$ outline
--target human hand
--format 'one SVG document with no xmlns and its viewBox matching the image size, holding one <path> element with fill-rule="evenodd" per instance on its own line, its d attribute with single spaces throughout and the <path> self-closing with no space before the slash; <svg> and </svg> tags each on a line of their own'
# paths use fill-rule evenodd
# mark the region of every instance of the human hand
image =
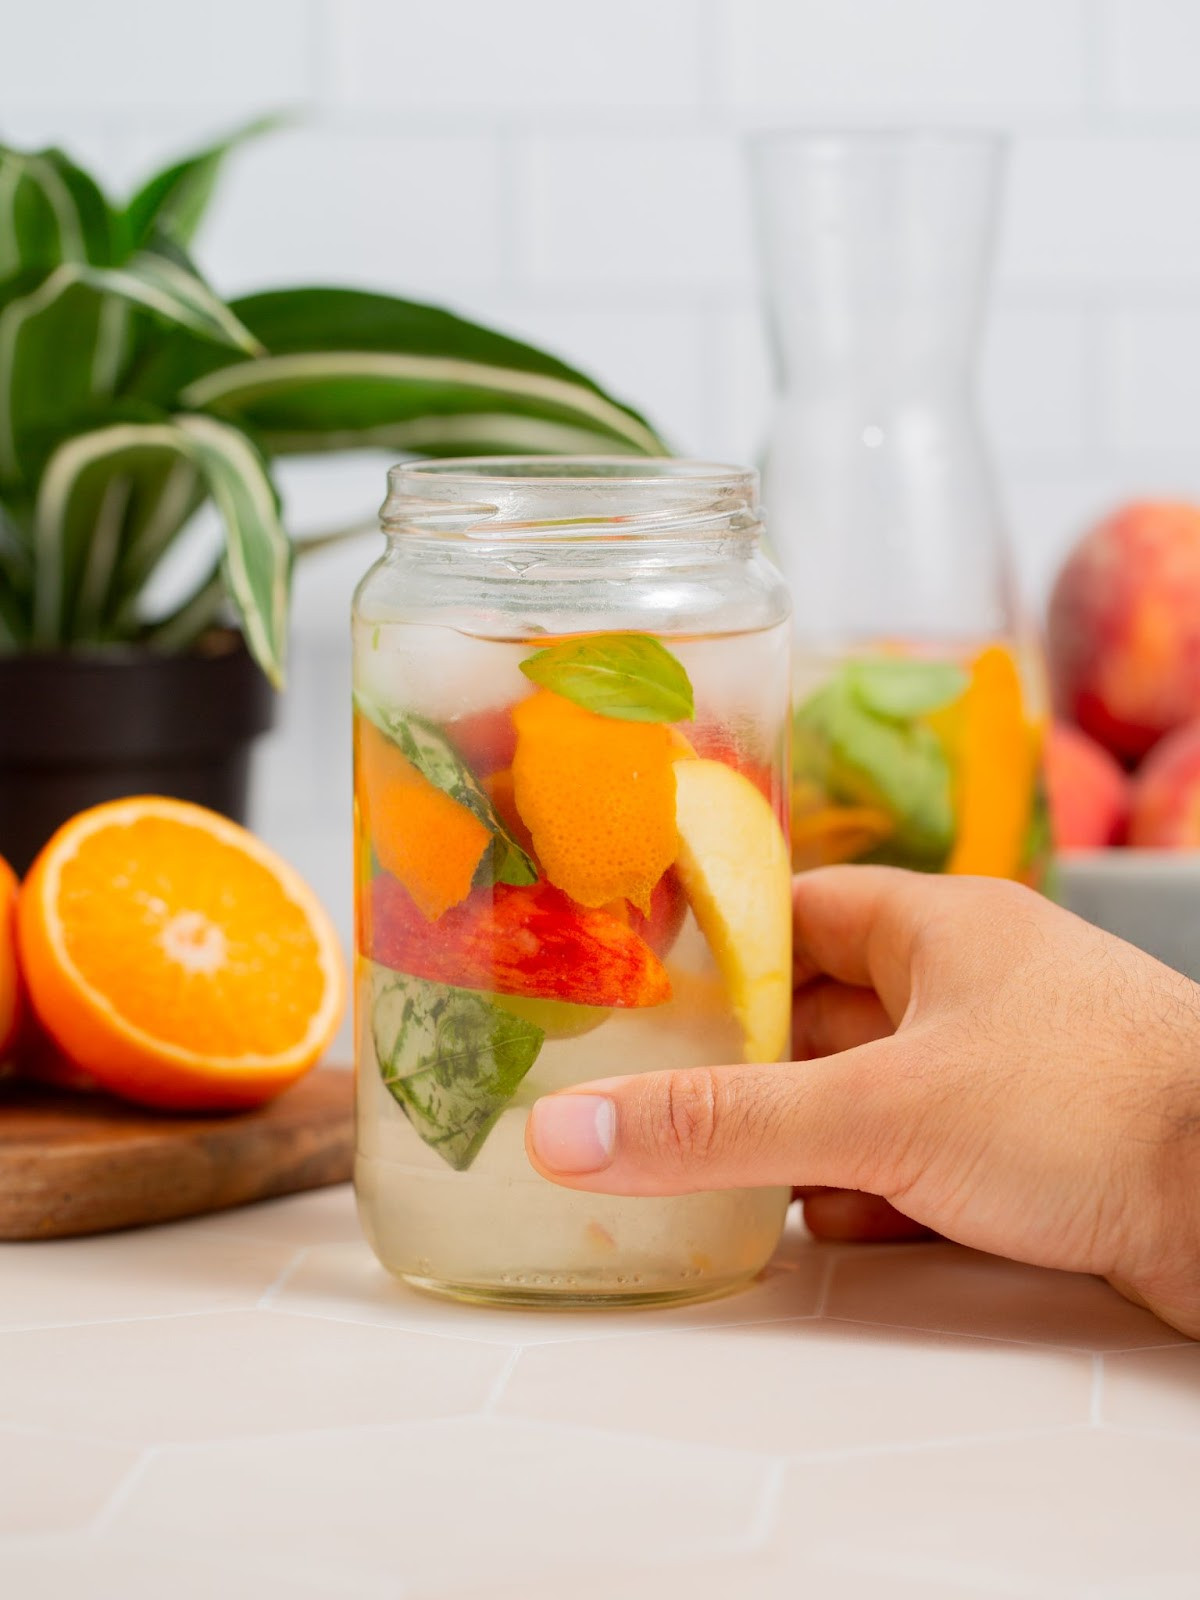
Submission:
<svg viewBox="0 0 1200 1600">
<path fill-rule="evenodd" d="M 630 1195 L 667 1195 L 712 1188 L 791 1184 L 817 1196 L 808 1202 L 816 1221 L 823 1207 L 829 1232 L 903 1233 L 911 1222 L 970 1246 L 1041 1265 L 1098 1274 L 1181 1330 L 1200 1338 L 1200 986 L 1020 886 L 983 879 L 929 877 L 878 867 L 835 867 L 804 874 L 795 884 L 795 1063 L 690 1069 L 600 1080 L 537 1101 L 525 1136 L 530 1160 L 548 1178 L 572 1188 Z"/>
</svg>

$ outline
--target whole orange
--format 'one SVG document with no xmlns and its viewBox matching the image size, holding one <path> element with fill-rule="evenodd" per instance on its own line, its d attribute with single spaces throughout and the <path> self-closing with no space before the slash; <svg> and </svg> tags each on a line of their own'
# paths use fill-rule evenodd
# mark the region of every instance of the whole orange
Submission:
<svg viewBox="0 0 1200 1600">
<path fill-rule="evenodd" d="M 7 1056 L 15 1042 L 21 1022 L 21 986 L 17 952 L 16 911 L 18 891 L 18 880 L 8 863 L 0 856 L 0 1062 Z"/>
</svg>

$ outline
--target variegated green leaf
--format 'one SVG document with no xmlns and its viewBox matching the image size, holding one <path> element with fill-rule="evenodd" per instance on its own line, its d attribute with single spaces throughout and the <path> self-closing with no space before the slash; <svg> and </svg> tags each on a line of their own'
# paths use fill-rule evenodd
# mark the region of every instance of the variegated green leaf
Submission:
<svg viewBox="0 0 1200 1600">
<path fill-rule="evenodd" d="M 157 251 L 145 250 L 134 256 L 123 266 L 105 270 L 87 269 L 82 280 L 99 291 L 122 298 L 179 327 L 186 328 L 202 338 L 254 355 L 265 354 L 263 346 L 200 276 L 186 266 Z"/>
<path fill-rule="evenodd" d="M 186 450 L 185 438 L 171 421 L 152 424 L 123 422 L 71 437 L 53 452 L 41 476 L 34 521 L 35 576 L 32 624 L 33 641 L 44 647 L 75 640 L 98 640 L 104 638 L 107 605 L 116 571 L 123 556 L 122 537 L 135 479 L 161 476 Z"/>
<path fill-rule="evenodd" d="M 46 272 L 67 261 L 109 264 L 121 251 L 121 229 L 102 193 L 93 180 L 58 151 L 23 152 L 0 146 L 0 283 L 27 271 Z"/>
<path fill-rule="evenodd" d="M 131 199 L 126 209 L 125 218 L 132 244 L 137 248 L 149 243 L 155 230 L 160 229 L 182 245 L 190 242 L 203 216 L 226 157 L 239 145 L 279 126 L 282 118 L 267 117 L 254 120 L 215 144 L 176 162 L 153 175 Z"/>
<path fill-rule="evenodd" d="M 58 267 L 33 288 L 8 300 L 0 310 L 0 486 L 30 481 L 40 465 L 35 443 L 56 430 L 60 435 L 114 391 L 120 374 L 128 330 L 123 309 L 132 304 L 206 339 L 253 351 L 259 348 L 252 335 L 200 279 L 175 262 L 152 252 L 142 252 L 120 267 L 103 268 L 76 261 Z"/>
<path fill-rule="evenodd" d="M 136 514 L 128 522 L 116 584 L 119 601 L 117 621 L 132 625 L 139 615 L 138 604 L 141 590 L 171 546 L 175 538 L 203 502 L 206 493 L 202 477 L 194 461 L 184 455 L 163 462 L 163 469 L 146 487 L 135 508 Z"/>
<path fill-rule="evenodd" d="M 660 455 L 666 449 L 660 437 L 638 413 L 612 399 L 584 374 L 532 347 L 435 307 L 352 290 L 299 289 L 254 296 L 233 303 L 232 309 L 271 354 L 266 359 L 247 364 L 183 335 L 167 340 L 137 376 L 136 393 L 155 404 L 183 403 L 250 427 L 273 454 L 369 447 L 426 454 L 607 452 Z"/>
<path fill-rule="evenodd" d="M 225 576 L 230 595 L 238 611 L 249 648 L 272 683 L 281 688 L 285 672 L 292 549 L 280 517 L 279 497 L 261 455 L 241 431 L 209 417 L 179 416 L 178 425 L 187 438 L 197 466 L 223 520 L 225 531 Z"/>
<path fill-rule="evenodd" d="M 372 447 L 427 453 L 458 453 L 495 447 L 530 453 L 560 453 L 566 450 L 656 453 L 662 447 L 651 430 L 612 401 L 584 386 L 562 378 L 454 358 L 372 352 L 321 352 L 267 357 L 217 370 L 190 384 L 180 395 L 185 404 L 252 428 L 275 454 Z"/>
<path fill-rule="evenodd" d="M 177 515 L 183 520 L 200 490 L 211 497 L 223 522 L 225 538 L 224 579 L 242 621 L 248 644 L 272 682 L 283 683 L 291 551 L 279 517 L 278 498 L 261 457 L 242 433 L 210 418 L 184 416 L 155 423 L 123 422 L 70 438 L 53 453 L 43 473 L 36 506 L 34 530 L 35 572 L 32 637 L 39 646 L 128 635 L 136 618 L 127 614 L 127 591 L 119 579 L 124 562 L 149 559 L 138 538 L 166 547 L 166 525 Z"/>
<path fill-rule="evenodd" d="M 17 518 L 0 502 L 0 650 L 15 650 L 27 644 L 29 632 L 29 597 L 32 581 L 32 560 L 27 537 Z"/>
</svg>

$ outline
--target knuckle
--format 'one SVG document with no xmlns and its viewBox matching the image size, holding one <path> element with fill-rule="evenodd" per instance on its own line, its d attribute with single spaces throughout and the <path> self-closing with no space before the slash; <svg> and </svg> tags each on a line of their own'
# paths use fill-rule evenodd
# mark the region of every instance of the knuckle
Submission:
<svg viewBox="0 0 1200 1600">
<path fill-rule="evenodd" d="M 668 1151 L 679 1163 L 703 1162 L 712 1152 L 719 1137 L 721 1096 L 716 1076 L 710 1069 L 697 1068 L 673 1072 L 667 1079 L 661 1134 Z"/>
</svg>

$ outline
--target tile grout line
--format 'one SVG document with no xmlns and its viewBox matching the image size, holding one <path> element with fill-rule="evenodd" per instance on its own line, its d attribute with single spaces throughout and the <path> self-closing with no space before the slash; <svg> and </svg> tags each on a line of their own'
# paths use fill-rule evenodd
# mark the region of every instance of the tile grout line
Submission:
<svg viewBox="0 0 1200 1600">
<path fill-rule="evenodd" d="M 8 1419 L 0 1419 L 0 1435 L 13 1434 L 63 1443 L 90 1444 L 117 1447 L 127 1446 L 137 1443 L 105 1432 L 89 1432 L 71 1428 L 58 1428 L 51 1424 L 33 1423 Z"/>
<path fill-rule="evenodd" d="M 293 1273 L 309 1255 L 311 1246 L 304 1246 L 293 1252 L 281 1270 L 262 1293 L 255 1303 L 255 1310 L 268 1309 L 286 1285 Z"/>
<path fill-rule="evenodd" d="M 1092 1377 L 1089 1414 L 1091 1427 L 1099 1427 L 1103 1425 L 1104 1376 L 1103 1356 L 1100 1352 L 1092 1355 Z"/>
<path fill-rule="evenodd" d="M 140 1482 L 152 1460 L 160 1454 L 163 1447 L 159 1445 L 152 1445 L 143 1449 L 95 1517 L 86 1526 L 85 1531 L 90 1538 L 101 1535 L 109 1529 L 114 1519 Z"/>
<path fill-rule="evenodd" d="M 770 1464 L 749 1529 L 747 1548 L 749 1552 L 757 1552 L 765 1549 L 777 1523 L 788 1461 L 781 1457 Z"/>
<path fill-rule="evenodd" d="M 689 1333 L 722 1333 L 748 1327 L 769 1327 L 815 1321 L 820 1313 L 814 1311 L 789 1311 L 777 1316 L 750 1316 L 734 1321 L 703 1321 L 669 1324 L 656 1323 L 637 1328 L 616 1328 L 599 1325 L 584 1335 L 540 1336 L 529 1330 L 531 1337 L 521 1337 L 515 1330 L 502 1336 L 487 1336 L 481 1333 L 450 1332 L 441 1327 L 420 1327 L 401 1321 L 367 1319 L 342 1310 L 335 1312 L 294 1305 L 281 1306 L 277 1303 L 262 1307 L 278 1314 L 381 1329 L 398 1333 L 449 1340 L 477 1345 L 515 1347 L 529 1350 L 564 1345 L 582 1344 L 599 1340 L 618 1340 L 660 1338 Z M 683 1309 L 699 1312 L 708 1304 L 719 1305 L 736 1301 L 736 1295 L 727 1295 Z M 775 1270 L 790 1277 L 799 1270 L 790 1263 L 779 1263 Z M 544 1315 L 570 1317 L 573 1313 L 544 1313 Z"/>
<path fill-rule="evenodd" d="M 1036 1350 L 1048 1355 L 1094 1356 L 1099 1353 L 1087 1346 L 1067 1343 L 1050 1343 L 1033 1338 L 1018 1338 L 999 1334 L 932 1327 L 919 1324 L 867 1321 L 842 1315 L 832 1316 L 826 1314 L 819 1319 L 826 1324 L 834 1323 L 863 1328 L 883 1329 L 892 1332 L 919 1333 L 952 1340 L 962 1340 L 982 1344 Z M 1157 1345 L 1143 1348 L 1175 1348 L 1174 1341 L 1164 1345 Z M 1118 1351 L 1105 1353 L 1126 1353 L 1122 1346 Z"/>
<path fill-rule="evenodd" d="M 908 1439 L 894 1442 L 826 1449 L 788 1454 L 784 1464 L 815 1465 L 830 1462 L 954 1449 L 963 1446 L 1051 1438 L 1066 1434 L 1075 1434 L 1090 1431 L 1090 1424 L 1086 1422 L 1063 1423 L 974 1432 L 928 1439 Z"/>
<path fill-rule="evenodd" d="M 254 1310 L 256 1303 L 248 1299 L 223 1305 L 197 1307 L 181 1311 L 136 1314 L 118 1314 L 114 1316 L 79 1320 L 26 1323 L 0 1327 L 0 1341 L 7 1335 L 123 1325 L 235 1314 Z"/>
<path fill-rule="evenodd" d="M 749 1445 L 683 1438 L 675 1434 L 657 1433 L 623 1428 L 613 1425 L 558 1420 L 516 1411 L 499 1416 L 482 1416 L 478 1413 L 463 1414 L 453 1420 L 467 1424 L 482 1421 L 492 1426 L 524 1428 L 556 1434 L 579 1435 L 627 1444 L 634 1443 L 650 1446 L 683 1447 L 729 1457 L 735 1456 L 744 1461 L 787 1464 L 791 1457 L 781 1457 L 778 1451 Z M 744 1542 L 744 1536 L 736 1536 L 733 1542 L 740 1548 Z"/>
<path fill-rule="evenodd" d="M 520 1345 L 511 1348 L 500 1372 L 488 1392 L 478 1414 L 487 1417 L 495 1415 L 496 1409 L 505 1391 L 523 1352 Z"/>
<path fill-rule="evenodd" d="M 835 1254 L 831 1254 L 824 1264 L 815 1307 L 812 1315 L 817 1318 L 825 1318 L 829 1299 L 832 1288 L 834 1273 L 840 1257 Z"/>
<path fill-rule="evenodd" d="M 275 1303 L 259 1308 L 279 1317 L 289 1317 L 319 1322 L 327 1321 L 340 1325 L 374 1329 L 381 1332 L 424 1339 L 444 1340 L 454 1344 L 465 1344 L 480 1348 L 535 1348 L 507 1337 L 487 1337 L 463 1333 L 452 1333 L 436 1327 L 419 1327 L 401 1322 L 373 1320 L 341 1312 L 337 1313 Z"/>
<path fill-rule="evenodd" d="M 1186 1442 L 1197 1443 L 1196 1435 L 1183 1429 L 1176 1429 L 1131 1423 L 1102 1422 L 1099 1429 L 1105 1433 L 1129 1437 L 1148 1438 L 1170 1441 L 1182 1440 Z"/>
</svg>

